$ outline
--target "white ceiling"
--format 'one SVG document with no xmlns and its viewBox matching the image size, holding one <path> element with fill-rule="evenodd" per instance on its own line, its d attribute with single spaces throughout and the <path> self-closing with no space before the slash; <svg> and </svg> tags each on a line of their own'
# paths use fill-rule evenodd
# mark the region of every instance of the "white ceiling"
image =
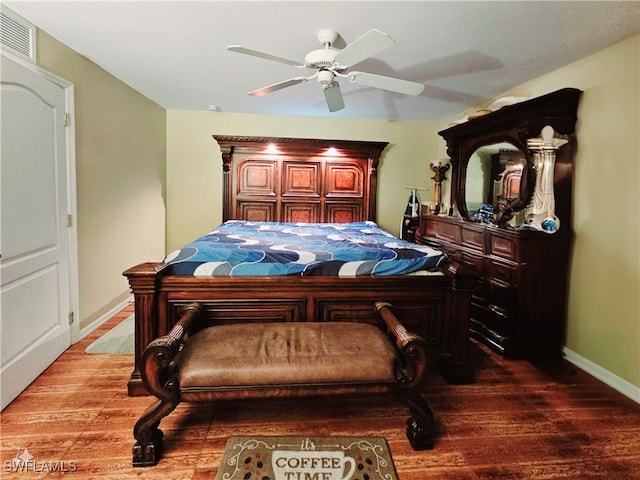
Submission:
<svg viewBox="0 0 640 480">
<path fill-rule="evenodd" d="M 510 88 L 598 51 L 640 31 L 640 2 L 522 1 L 343 1 L 339 2 L 209 1 L 115 1 L 100 2 L 78 1 L 6 1 L 2 3 L 166 109 L 207 110 L 209 105 L 218 105 L 224 112 L 427 121 L 439 121 L 502 95 Z M 319 85 L 314 80 L 260 97 L 249 97 L 246 92 L 299 75 L 300 70 L 287 65 L 227 51 L 226 45 L 238 44 L 302 62 L 306 52 L 320 47 L 315 33 L 328 28 L 340 32 L 341 48 L 373 27 L 388 33 L 398 43 L 380 54 L 357 65 L 357 70 L 403 78 L 427 85 L 417 98 L 340 82 L 346 108 L 329 114 Z"/>
</svg>

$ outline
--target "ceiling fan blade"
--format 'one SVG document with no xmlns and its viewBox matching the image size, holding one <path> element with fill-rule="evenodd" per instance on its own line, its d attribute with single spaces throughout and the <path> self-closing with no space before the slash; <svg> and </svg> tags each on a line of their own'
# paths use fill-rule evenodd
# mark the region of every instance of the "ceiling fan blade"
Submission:
<svg viewBox="0 0 640 480">
<path fill-rule="evenodd" d="M 334 112 L 343 109 L 345 105 L 344 104 L 343 97 L 338 82 L 333 82 L 323 86 L 324 95 L 328 108 L 330 112 Z"/>
<path fill-rule="evenodd" d="M 346 75 L 349 81 L 356 84 L 363 85 L 395 92 L 408 95 L 419 95 L 424 89 L 426 85 L 419 83 L 391 77 L 385 76 L 362 72 L 351 72 Z"/>
<path fill-rule="evenodd" d="M 225 48 L 230 51 L 244 54 L 253 56 L 264 59 L 286 64 L 297 67 L 305 67 L 304 63 L 273 55 L 263 52 L 251 49 L 237 45 L 232 45 Z"/>
<path fill-rule="evenodd" d="M 388 34 L 376 29 L 371 29 L 363 35 L 355 40 L 337 53 L 334 58 L 334 62 L 345 68 L 352 66 L 364 60 L 377 54 L 395 44 L 395 42 Z"/>
<path fill-rule="evenodd" d="M 309 79 L 314 77 L 298 77 L 279 82 L 247 93 L 252 96 L 262 96 L 272 92 L 305 82 Z"/>
</svg>

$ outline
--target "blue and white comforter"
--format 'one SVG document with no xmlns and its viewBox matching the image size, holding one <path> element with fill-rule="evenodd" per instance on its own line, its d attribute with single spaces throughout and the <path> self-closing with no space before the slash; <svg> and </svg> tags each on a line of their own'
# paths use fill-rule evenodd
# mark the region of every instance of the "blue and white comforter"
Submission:
<svg viewBox="0 0 640 480">
<path fill-rule="evenodd" d="M 373 222 L 335 223 L 292 223 L 256 222 L 233 220 L 224 223 L 211 232 L 167 256 L 163 262 L 170 264 L 171 274 L 203 277 L 216 276 L 254 276 L 309 275 L 338 276 L 402 275 L 425 270 L 433 270 L 447 258 L 443 252 L 426 246 L 418 245 L 396 238 Z"/>
</svg>

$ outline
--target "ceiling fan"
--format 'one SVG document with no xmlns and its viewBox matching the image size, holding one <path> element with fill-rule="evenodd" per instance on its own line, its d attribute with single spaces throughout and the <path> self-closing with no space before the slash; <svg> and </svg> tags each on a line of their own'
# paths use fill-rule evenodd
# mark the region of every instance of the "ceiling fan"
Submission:
<svg viewBox="0 0 640 480">
<path fill-rule="evenodd" d="M 352 83 L 377 88 L 408 95 L 418 95 L 425 89 L 423 84 L 392 77 L 357 71 L 349 71 L 350 67 L 392 46 L 396 43 L 388 34 L 376 29 L 371 29 L 341 50 L 332 46 L 338 37 L 338 33 L 332 30 L 321 30 L 317 35 L 318 40 L 324 48 L 313 50 L 306 55 L 303 62 L 288 59 L 237 45 L 228 46 L 227 50 L 290 65 L 302 69 L 306 69 L 310 75 L 296 77 L 286 80 L 249 92 L 253 96 L 260 96 L 316 78 L 322 87 L 327 105 L 330 112 L 334 112 L 344 108 L 344 101 L 337 78 L 344 78 Z"/>
</svg>

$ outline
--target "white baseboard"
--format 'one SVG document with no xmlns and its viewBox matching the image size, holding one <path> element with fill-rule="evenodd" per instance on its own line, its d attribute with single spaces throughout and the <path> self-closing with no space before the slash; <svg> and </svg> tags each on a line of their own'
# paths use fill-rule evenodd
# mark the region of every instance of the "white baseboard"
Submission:
<svg viewBox="0 0 640 480">
<path fill-rule="evenodd" d="M 563 353 L 567 361 L 616 390 L 634 401 L 640 404 L 640 387 L 636 386 L 580 355 L 563 346 Z"/>
<path fill-rule="evenodd" d="M 102 325 L 116 314 L 126 307 L 134 301 L 132 294 L 131 296 L 126 299 L 112 308 L 94 321 L 88 326 L 80 330 L 79 335 L 79 340 L 84 338 Z"/>
</svg>

